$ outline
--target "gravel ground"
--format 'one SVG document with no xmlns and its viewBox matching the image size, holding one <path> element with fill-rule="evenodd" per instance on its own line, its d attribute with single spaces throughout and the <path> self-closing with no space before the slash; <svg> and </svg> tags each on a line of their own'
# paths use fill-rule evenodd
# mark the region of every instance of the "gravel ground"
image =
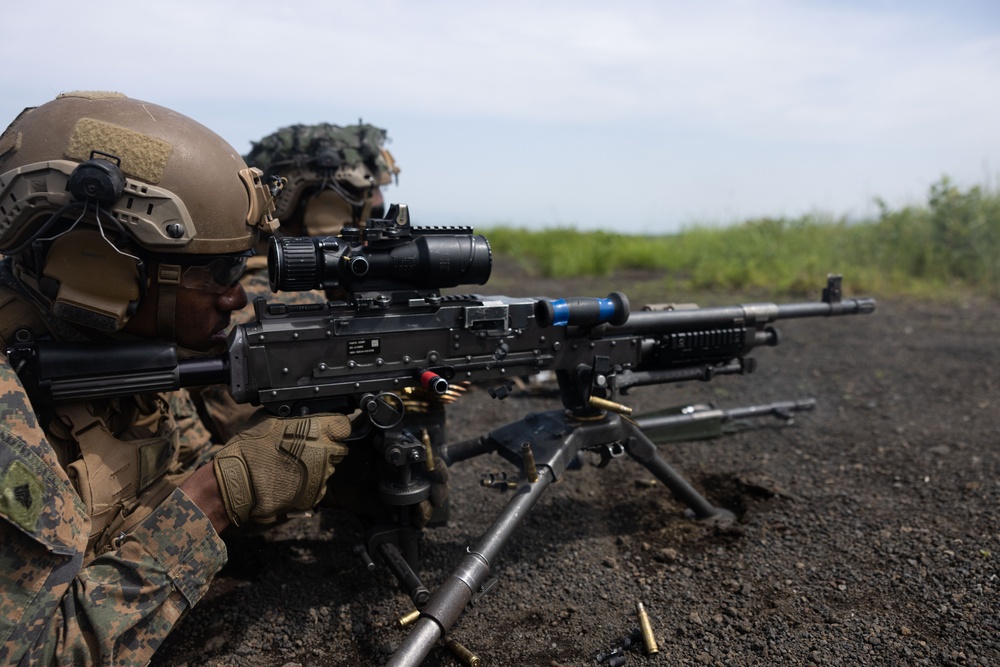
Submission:
<svg viewBox="0 0 1000 667">
<path fill-rule="evenodd" d="M 650 657 L 639 642 L 623 650 L 626 665 L 1000 665 L 1000 454 L 996 443 L 1000 425 L 1000 305 L 994 302 L 938 304 L 880 299 L 878 313 L 868 317 L 784 323 L 781 347 L 756 351 L 760 370 L 750 376 L 635 390 L 627 401 L 640 413 L 680 403 L 709 401 L 723 407 L 815 396 L 817 408 L 798 417 L 793 427 L 749 429 L 720 439 L 663 445 L 660 453 L 711 499 L 737 513 L 738 521 L 725 529 L 694 522 L 644 468 L 625 458 L 599 469 L 589 461 L 550 487 L 494 566 L 500 585 L 459 620 L 451 634 L 489 666 L 588 666 L 637 628 L 636 602 L 644 603 L 660 650 Z M 351 553 L 358 537 L 347 516 L 326 514 L 294 520 L 266 533 L 228 538 L 230 561 L 201 604 L 180 623 L 152 664 L 157 667 L 208 666 L 383 665 L 407 634 L 395 621 L 413 608 L 384 567 L 370 574 Z M 455 464 L 450 468 L 452 509 L 448 525 L 425 532 L 422 576 L 431 591 L 444 580 L 505 504 L 505 494 L 478 486 L 481 473 L 514 470 L 495 455 Z M 467 438 L 530 413 L 559 407 L 552 396 L 523 394 L 499 402 L 474 389 L 448 412 L 451 439 Z M 509 266 L 484 293 L 602 296 L 612 287 L 647 300 L 657 287 L 654 277 L 633 274 L 605 281 L 531 281 L 529 289 Z M 441 645 L 423 663 L 428 666 L 461 665 L 453 652 Z"/>
</svg>

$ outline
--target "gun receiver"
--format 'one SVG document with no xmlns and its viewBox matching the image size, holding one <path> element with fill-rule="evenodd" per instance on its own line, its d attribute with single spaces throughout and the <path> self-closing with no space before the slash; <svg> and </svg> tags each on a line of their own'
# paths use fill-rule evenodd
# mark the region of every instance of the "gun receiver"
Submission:
<svg viewBox="0 0 1000 667">
<path fill-rule="evenodd" d="M 629 313 L 626 296 L 614 293 L 606 300 L 576 300 L 568 302 L 498 296 L 433 296 L 378 310 L 359 310 L 346 302 L 293 306 L 256 300 L 257 321 L 234 329 L 226 358 L 231 392 L 237 401 L 262 405 L 281 416 L 360 408 L 365 397 L 421 385 L 441 393 L 451 381 L 490 382 L 552 369 L 558 376 L 564 407 L 578 413 L 588 413 L 590 396 L 605 398 L 637 386 L 751 372 L 754 367 L 747 355 L 757 346 L 777 344 L 778 338 L 771 324 L 782 319 L 860 314 L 874 311 L 872 299 L 855 299 L 807 304 L 761 304 L 673 311 Z M 552 311 L 567 311 L 563 319 L 553 319 Z"/>
</svg>

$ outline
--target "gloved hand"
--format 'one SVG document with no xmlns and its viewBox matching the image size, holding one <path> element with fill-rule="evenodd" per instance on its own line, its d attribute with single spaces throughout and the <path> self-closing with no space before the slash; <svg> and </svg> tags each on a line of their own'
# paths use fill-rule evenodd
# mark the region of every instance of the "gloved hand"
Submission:
<svg viewBox="0 0 1000 667">
<path fill-rule="evenodd" d="M 224 504 L 231 521 L 238 526 L 249 522 L 272 523 L 281 515 L 293 510 L 307 510 L 313 508 L 325 494 L 327 481 L 347 452 L 347 447 L 340 442 L 351 434 L 351 424 L 347 416 L 340 414 L 320 414 L 294 418 L 278 418 L 260 410 L 249 420 L 245 429 L 231 439 L 216 455 L 214 467 Z"/>
</svg>

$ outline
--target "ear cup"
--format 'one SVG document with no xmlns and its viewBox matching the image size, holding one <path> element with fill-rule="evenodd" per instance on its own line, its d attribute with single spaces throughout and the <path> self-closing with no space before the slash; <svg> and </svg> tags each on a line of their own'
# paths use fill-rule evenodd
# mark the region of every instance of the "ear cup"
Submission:
<svg viewBox="0 0 1000 667">
<path fill-rule="evenodd" d="M 46 258 L 43 270 L 44 277 L 57 283 L 58 287 L 51 309 L 55 316 L 99 331 L 112 332 L 121 329 L 135 310 L 143 292 L 142 284 L 145 279 L 136 259 L 118 251 L 94 229 L 75 229 L 60 236 L 53 241 Z"/>
</svg>

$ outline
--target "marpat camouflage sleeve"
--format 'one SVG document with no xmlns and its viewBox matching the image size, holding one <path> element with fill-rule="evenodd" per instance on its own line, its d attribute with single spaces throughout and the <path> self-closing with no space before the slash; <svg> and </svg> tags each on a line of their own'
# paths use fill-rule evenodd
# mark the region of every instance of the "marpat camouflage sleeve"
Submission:
<svg viewBox="0 0 1000 667">
<path fill-rule="evenodd" d="M 83 561 L 90 526 L 86 510 L 47 441 L 17 377 L 4 356 L 0 355 L 0 620 L 0 664 L 145 665 L 184 612 L 200 600 L 214 576 L 226 561 L 225 546 L 202 511 L 178 488 L 130 534 L 119 538 L 115 549 L 88 562 Z"/>
</svg>

